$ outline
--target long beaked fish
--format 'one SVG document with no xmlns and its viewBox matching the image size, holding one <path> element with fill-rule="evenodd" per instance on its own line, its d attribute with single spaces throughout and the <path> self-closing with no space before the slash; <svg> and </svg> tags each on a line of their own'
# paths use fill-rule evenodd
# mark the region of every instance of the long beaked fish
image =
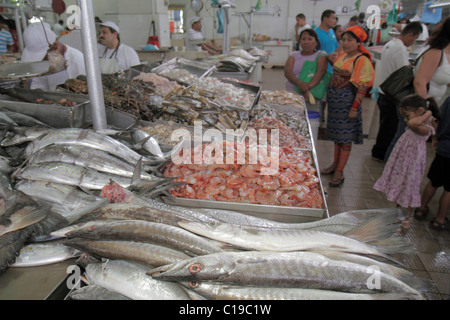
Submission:
<svg viewBox="0 0 450 320">
<path fill-rule="evenodd" d="M 78 238 L 94 240 L 110 240 L 133 241 L 150 243 L 167 247 L 184 252 L 191 256 L 209 254 L 223 251 L 218 246 L 214 245 L 208 240 L 194 234 L 181 228 L 159 223 L 135 220 L 125 220 L 123 221 L 117 221 L 101 222 L 97 224 L 92 224 L 70 232 L 66 233 L 67 238 Z"/>
<path fill-rule="evenodd" d="M 307 289 L 317 289 L 356 293 L 403 293 L 415 295 L 419 299 L 423 299 L 422 293 L 396 278 L 369 267 L 345 261 L 335 261 L 315 252 L 276 252 L 246 251 L 244 252 L 226 252 L 200 256 L 150 270 L 146 273 L 155 279 L 170 281 L 212 281 L 224 284 L 237 284 L 243 286 L 281 287 L 291 288 L 300 287 Z"/>
<path fill-rule="evenodd" d="M 301 230 L 275 230 L 245 227 L 245 228 L 230 224 L 223 223 L 179 222 L 180 227 L 205 237 L 215 240 L 231 244 L 248 250 L 271 251 L 296 251 L 329 250 L 360 254 L 385 258 L 390 259 L 381 249 L 348 237 L 331 233 L 319 231 Z"/>
<path fill-rule="evenodd" d="M 133 241 L 125 241 L 113 240 L 109 241 L 103 240 L 92 240 L 76 238 L 64 241 L 64 244 L 84 252 L 87 252 L 106 259 L 122 259 L 142 262 L 150 265 L 159 266 L 179 261 L 190 257 L 189 256 L 179 251 L 173 249 L 158 245 Z"/>
<path fill-rule="evenodd" d="M 396 293 L 352 293 L 327 290 L 314 289 L 296 288 L 259 287 L 232 285 L 227 285 L 211 282 L 200 282 L 193 281 L 180 283 L 188 289 L 193 291 L 206 299 L 215 300 L 411 300 L 416 300 L 417 296 L 412 294 Z"/>
<path fill-rule="evenodd" d="M 189 297 L 184 290 L 179 284 L 152 279 L 145 274 L 148 269 L 148 265 L 132 262 L 120 260 L 110 260 L 104 263 L 98 263 L 88 264 L 86 268 L 86 276 L 90 284 L 94 284 L 118 293 L 134 300 L 189 300 Z"/>
</svg>

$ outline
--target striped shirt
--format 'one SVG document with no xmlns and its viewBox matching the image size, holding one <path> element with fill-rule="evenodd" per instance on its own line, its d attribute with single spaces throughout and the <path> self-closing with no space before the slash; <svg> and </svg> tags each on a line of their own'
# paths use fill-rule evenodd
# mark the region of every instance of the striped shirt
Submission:
<svg viewBox="0 0 450 320">
<path fill-rule="evenodd" d="M 14 43 L 11 33 L 3 29 L 0 32 L 0 54 L 6 53 L 8 51 L 7 46 L 9 45 L 13 45 Z"/>
</svg>

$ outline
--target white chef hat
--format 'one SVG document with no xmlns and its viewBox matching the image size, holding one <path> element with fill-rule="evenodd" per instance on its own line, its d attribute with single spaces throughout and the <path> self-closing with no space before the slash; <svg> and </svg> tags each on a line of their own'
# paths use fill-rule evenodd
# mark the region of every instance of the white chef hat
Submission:
<svg viewBox="0 0 450 320">
<path fill-rule="evenodd" d="M 56 41 L 57 37 L 55 33 L 51 29 L 50 25 L 46 23 L 37 22 L 29 25 L 23 33 L 23 38 L 25 47 L 20 60 L 28 62 L 33 62 L 42 61 L 45 57 L 49 48 L 49 43 L 52 44 Z M 43 32 L 45 27 L 45 33 Z"/>
</svg>

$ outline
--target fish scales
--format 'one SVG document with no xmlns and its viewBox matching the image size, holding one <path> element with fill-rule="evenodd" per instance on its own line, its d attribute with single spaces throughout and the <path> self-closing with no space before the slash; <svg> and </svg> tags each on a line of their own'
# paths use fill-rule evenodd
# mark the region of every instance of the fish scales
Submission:
<svg viewBox="0 0 450 320">
<path fill-rule="evenodd" d="M 72 145 L 50 145 L 40 150 L 32 155 L 28 162 L 29 165 L 51 162 L 64 162 L 93 169 L 102 172 L 113 174 L 119 176 L 132 178 L 135 170 L 134 166 L 120 159 L 101 150 L 82 146 Z M 161 180 L 161 179 L 142 171 L 141 178 L 145 180 Z"/>
<path fill-rule="evenodd" d="M 81 239 L 72 239 L 65 241 L 65 245 L 75 248 L 81 251 L 85 251 L 107 259 L 120 259 L 138 261 L 151 265 L 158 266 L 168 264 L 189 258 L 189 256 L 179 251 L 157 245 L 150 244 L 131 241 L 101 241 Z"/>
<path fill-rule="evenodd" d="M 129 187 L 131 184 L 131 179 L 111 174 L 102 173 L 95 170 L 72 164 L 60 162 L 53 162 L 51 163 L 42 163 L 33 165 L 29 165 L 18 171 L 15 177 L 19 179 L 32 180 L 38 181 L 43 180 L 55 183 L 70 185 L 92 190 L 100 190 L 113 179 L 115 182 L 124 187 Z"/>
<path fill-rule="evenodd" d="M 95 225 L 91 225 L 68 233 L 67 238 L 80 238 L 94 240 L 114 240 L 146 242 L 172 248 L 173 249 L 184 252 L 190 255 L 201 255 L 214 253 L 223 251 L 219 248 L 207 240 L 183 229 L 164 224 L 145 221 L 110 221 L 112 222 Z"/>
<path fill-rule="evenodd" d="M 134 300 L 189 300 L 189 297 L 181 286 L 176 283 L 166 282 L 153 279 L 144 273 L 148 270 L 148 266 L 143 264 L 120 260 L 110 260 L 104 263 L 93 263 L 86 266 L 86 276 L 90 284 L 94 284 L 118 293 Z"/>
<path fill-rule="evenodd" d="M 378 256 L 388 258 L 385 254 L 376 248 L 360 241 L 344 236 L 326 232 L 305 230 L 277 230 L 252 228 L 248 227 L 244 228 L 230 224 L 222 223 L 180 222 L 179 225 L 187 230 L 211 239 L 227 243 L 250 250 L 271 251 L 289 251 L 312 250 L 330 250 L 362 254 Z"/>
<path fill-rule="evenodd" d="M 33 141 L 26 147 L 25 154 L 28 156 L 50 145 L 54 144 L 77 145 L 93 148 L 104 151 L 116 156 L 133 165 L 136 165 L 141 158 L 145 158 L 143 162 L 151 162 L 151 160 L 142 156 L 122 143 L 108 136 L 102 135 L 92 130 L 71 128 L 72 129 L 65 129 L 49 130 L 47 134 Z"/>
<path fill-rule="evenodd" d="M 274 252 L 248 251 L 246 252 L 227 252 L 195 257 L 187 260 L 153 269 L 147 272 L 152 278 L 171 281 L 212 281 L 224 284 L 238 284 L 242 286 L 281 287 L 293 288 L 298 287 L 310 289 L 319 289 L 355 293 L 406 293 L 422 298 L 421 293 L 394 277 L 381 272 L 377 273 L 379 284 L 371 286 L 371 269 L 361 265 L 344 261 L 335 261 L 317 253 L 309 252 Z"/>
<path fill-rule="evenodd" d="M 395 293 L 379 293 L 373 294 L 351 293 L 327 290 L 296 288 L 259 287 L 249 287 L 234 285 L 226 285 L 217 283 L 205 282 L 181 282 L 183 286 L 208 299 L 221 300 L 410 300 L 418 299 L 416 295 Z"/>
</svg>

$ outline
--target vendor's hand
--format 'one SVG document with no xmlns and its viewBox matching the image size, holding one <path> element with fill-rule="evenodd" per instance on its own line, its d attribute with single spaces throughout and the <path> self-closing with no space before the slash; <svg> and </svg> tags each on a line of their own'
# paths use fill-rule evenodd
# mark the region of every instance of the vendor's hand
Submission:
<svg viewBox="0 0 450 320">
<path fill-rule="evenodd" d="M 348 116 L 349 119 L 356 119 L 358 116 L 358 110 L 354 109 L 350 109 Z"/>
<path fill-rule="evenodd" d="M 297 85 L 300 90 L 305 93 L 310 90 L 308 84 L 308 83 L 302 81 L 298 81 Z"/>
<path fill-rule="evenodd" d="M 331 53 L 330 53 L 327 58 L 328 58 L 329 61 L 333 63 L 334 63 L 335 60 L 338 54 L 335 52 Z"/>
</svg>

